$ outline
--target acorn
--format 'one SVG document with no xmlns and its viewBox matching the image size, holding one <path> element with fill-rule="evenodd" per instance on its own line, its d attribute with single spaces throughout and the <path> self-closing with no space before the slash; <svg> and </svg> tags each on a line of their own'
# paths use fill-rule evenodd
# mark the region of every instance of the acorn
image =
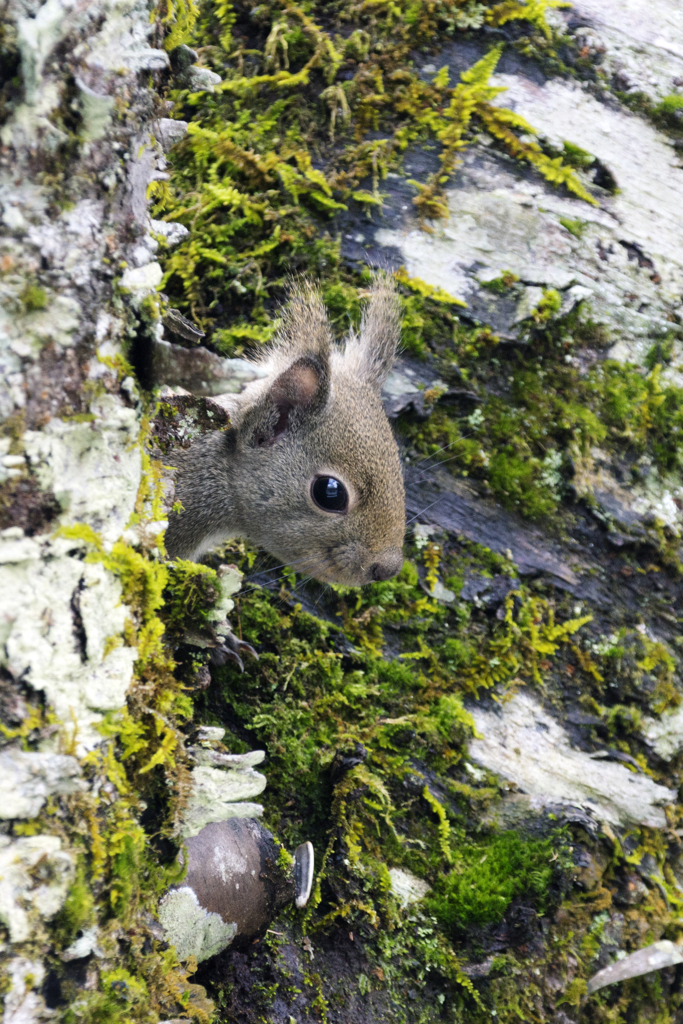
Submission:
<svg viewBox="0 0 683 1024">
<path fill-rule="evenodd" d="M 293 902 L 297 908 L 305 907 L 310 895 L 314 869 L 314 851 L 311 842 L 302 843 L 295 851 L 292 859 L 286 857 L 270 832 L 254 819 L 233 818 L 207 825 L 196 835 L 186 840 L 187 872 L 182 883 L 170 889 L 160 902 L 158 915 L 167 942 L 175 947 L 180 961 L 193 955 L 201 962 L 231 946 L 244 946 L 261 937 L 282 908 Z"/>
</svg>

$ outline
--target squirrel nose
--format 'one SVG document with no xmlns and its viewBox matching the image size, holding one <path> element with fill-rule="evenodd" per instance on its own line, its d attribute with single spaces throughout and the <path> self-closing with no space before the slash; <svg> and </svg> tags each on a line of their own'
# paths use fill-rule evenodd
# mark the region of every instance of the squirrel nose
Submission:
<svg viewBox="0 0 683 1024">
<path fill-rule="evenodd" d="M 392 548 L 382 553 L 377 561 L 370 566 L 369 573 L 371 581 L 382 581 L 387 580 L 397 575 L 401 570 L 403 563 L 403 554 L 401 550 L 397 548 Z"/>
</svg>

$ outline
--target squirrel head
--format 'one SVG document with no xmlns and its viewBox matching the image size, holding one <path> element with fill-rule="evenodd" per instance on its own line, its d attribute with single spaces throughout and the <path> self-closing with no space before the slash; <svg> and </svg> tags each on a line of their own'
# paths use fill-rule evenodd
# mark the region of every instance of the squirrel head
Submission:
<svg viewBox="0 0 683 1024">
<path fill-rule="evenodd" d="M 171 514 L 165 541 L 171 557 L 192 557 L 230 536 L 241 536 L 259 545 L 297 571 L 325 582 L 355 585 L 391 578 L 401 569 L 405 519 L 403 480 L 397 446 L 381 403 L 381 387 L 393 363 L 400 336 L 399 305 L 392 279 L 383 274 L 376 276 L 358 335 L 352 332 L 343 345 L 336 345 L 319 292 L 307 281 L 294 285 L 277 339 L 258 361 L 264 375 L 225 402 L 232 424 L 223 434 L 207 435 L 179 458 L 176 494 L 184 511 Z"/>
<path fill-rule="evenodd" d="M 400 335 L 398 300 L 390 279 L 384 276 L 376 278 L 358 336 L 352 333 L 343 347 L 335 345 L 321 296 L 310 284 L 295 285 L 279 337 L 262 361 L 269 375 L 244 390 L 234 422 L 232 481 L 238 481 L 242 508 L 237 510 L 248 538 L 305 575 L 327 582 L 354 586 L 395 576 L 402 566 L 405 517 L 403 482 L 397 447 L 382 406 L 380 390 L 394 360 Z"/>
</svg>

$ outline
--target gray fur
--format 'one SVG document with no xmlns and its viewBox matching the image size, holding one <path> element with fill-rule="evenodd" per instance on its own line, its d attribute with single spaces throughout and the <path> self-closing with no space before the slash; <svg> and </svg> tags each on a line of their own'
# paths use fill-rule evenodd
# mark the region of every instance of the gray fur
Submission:
<svg viewBox="0 0 683 1024">
<path fill-rule="evenodd" d="M 193 558 L 229 537 L 244 537 L 297 569 L 322 581 L 355 585 L 395 575 L 401 567 L 405 517 L 403 484 L 397 447 L 381 404 L 380 386 L 391 366 L 399 340 L 398 302 L 391 279 L 384 274 L 376 278 L 358 337 L 350 336 L 344 348 L 336 347 L 319 293 L 306 281 L 295 286 L 277 341 L 259 360 L 269 373 L 234 399 L 229 430 L 205 436 L 177 457 L 176 499 L 181 501 L 184 511 L 170 514 L 166 542 L 170 557 Z M 317 474 L 339 477 L 353 497 L 347 514 L 336 514 L 318 509 L 310 495 L 311 482 Z"/>
</svg>

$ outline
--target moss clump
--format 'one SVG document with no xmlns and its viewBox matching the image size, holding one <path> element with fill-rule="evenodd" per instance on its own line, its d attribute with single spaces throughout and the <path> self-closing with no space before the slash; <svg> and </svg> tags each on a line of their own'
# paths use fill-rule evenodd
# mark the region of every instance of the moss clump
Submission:
<svg viewBox="0 0 683 1024">
<path fill-rule="evenodd" d="M 542 483 L 542 460 L 535 458 L 525 459 L 516 454 L 511 446 L 497 453 L 492 457 L 489 466 L 488 479 L 494 492 L 502 498 L 504 504 L 517 510 L 529 518 L 538 518 L 552 513 L 558 505 L 558 492 Z"/>
<path fill-rule="evenodd" d="M 89 880 L 84 855 L 78 860 L 76 876 L 69 890 L 66 900 L 55 921 L 56 934 L 63 945 L 68 946 L 76 937 L 79 931 L 84 930 L 93 924 L 95 919 L 95 902 Z"/>
<path fill-rule="evenodd" d="M 25 309 L 27 313 L 43 310 L 47 308 L 48 302 L 47 294 L 43 288 L 34 284 L 29 284 L 23 290 L 20 297 Z"/>
<path fill-rule="evenodd" d="M 426 423 L 404 418 L 398 422 L 399 432 L 416 457 L 435 456 L 424 470 L 425 475 L 442 462 L 454 475 L 471 476 L 486 483 L 501 504 L 531 518 L 547 517 L 560 507 L 570 481 L 571 460 L 597 446 L 610 449 L 617 459 L 632 466 L 644 455 L 662 472 L 671 472 L 681 465 L 683 390 L 663 379 L 663 368 L 673 348 L 669 337 L 651 348 L 646 369 L 605 359 L 583 374 L 577 371 L 571 354 L 578 345 L 596 344 L 595 331 L 578 309 L 563 317 L 555 316 L 562 300 L 557 292 L 548 292 L 529 323 L 528 346 L 503 364 L 497 357 L 495 334 L 465 329 L 453 314 L 425 298 L 415 296 L 412 317 L 418 344 L 438 354 L 442 378 L 461 389 L 463 381 L 482 400 L 473 413 L 465 410 L 455 415 L 451 407 L 437 404 Z"/>
<path fill-rule="evenodd" d="M 515 284 L 519 282 L 519 276 L 508 270 L 503 272 L 496 278 L 481 282 L 482 287 L 491 292 L 498 295 L 505 294 L 512 289 Z"/>
<path fill-rule="evenodd" d="M 587 227 L 587 222 L 577 219 L 572 219 L 564 217 L 559 217 L 559 223 L 577 239 L 581 239 Z"/>
<path fill-rule="evenodd" d="M 683 389 L 662 381 L 662 366 L 657 362 L 647 374 L 630 365 L 608 362 L 594 373 L 593 380 L 602 392 L 603 419 L 613 436 L 639 453 L 651 450 L 656 465 L 666 471 L 681 465 L 681 454 L 683 443 Z"/>
<path fill-rule="evenodd" d="M 555 289 L 549 289 L 544 291 L 541 300 L 532 313 L 533 318 L 537 324 L 545 324 L 555 316 L 559 311 L 562 304 L 562 300 L 559 292 Z"/>
<path fill-rule="evenodd" d="M 458 849 L 452 867 L 435 885 L 433 893 L 425 898 L 425 906 L 450 933 L 456 934 L 472 924 L 489 924 L 500 921 L 515 897 L 524 897 L 531 900 L 539 914 L 545 913 L 549 900 L 549 891 L 556 869 L 558 840 L 526 838 L 514 831 L 505 832 L 486 843 L 468 845 Z"/>
<path fill-rule="evenodd" d="M 195 630 L 200 630 L 208 625 L 210 612 L 221 592 L 220 586 L 216 572 L 207 566 L 184 560 L 176 560 L 168 565 L 168 576 L 164 594 L 165 600 L 165 616 L 168 629 L 174 633 Z"/>
<path fill-rule="evenodd" d="M 654 107 L 653 113 L 655 118 L 663 123 L 669 128 L 679 132 L 683 130 L 683 96 L 679 94 L 670 94 Z"/>
</svg>

